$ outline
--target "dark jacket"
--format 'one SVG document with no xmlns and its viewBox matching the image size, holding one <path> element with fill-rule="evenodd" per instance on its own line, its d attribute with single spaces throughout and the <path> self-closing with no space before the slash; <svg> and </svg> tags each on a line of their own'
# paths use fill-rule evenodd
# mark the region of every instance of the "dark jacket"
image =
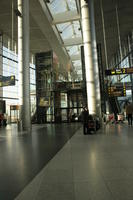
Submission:
<svg viewBox="0 0 133 200">
<path fill-rule="evenodd" d="M 83 110 L 82 115 L 83 123 L 87 123 L 88 122 L 88 118 L 89 114 L 88 110 L 84 109 L 86 110 Z"/>
<path fill-rule="evenodd" d="M 126 106 L 126 115 L 131 114 L 133 114 L 133 104 L 130 104 Z"/>
</svg>

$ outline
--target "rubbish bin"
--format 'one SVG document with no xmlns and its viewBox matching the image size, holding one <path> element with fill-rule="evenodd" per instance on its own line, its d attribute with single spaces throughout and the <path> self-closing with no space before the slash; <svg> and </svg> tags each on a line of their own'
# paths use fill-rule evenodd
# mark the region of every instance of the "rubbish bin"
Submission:
<svg viewBox="0 0 133 200">
<path fill-rule="evenodd" d="M 22 120 L 18 120 L 17 123 L 18 131 L 22 131 Z"/>
</svg>

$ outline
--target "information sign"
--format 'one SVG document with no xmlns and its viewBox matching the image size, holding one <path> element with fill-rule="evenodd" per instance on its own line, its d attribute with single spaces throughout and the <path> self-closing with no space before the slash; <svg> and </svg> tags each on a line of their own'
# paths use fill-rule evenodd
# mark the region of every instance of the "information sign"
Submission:
<svg viewBox="0 0 133 200">
<path fill-rule="evenodd" d="M 130 74 L 132 74 L 133 72 L 133 67 L 129 67 L 131 68 L 118 68 L 120 69 L 116 68 L 118 69 L 113 69 L 105 70 L 105 74 L 106 76 L 117 75 Z"/>
<path fill-rule="evenodd" d="M 10 76 L 4 76 L 0 75 L 0 87 L 6 86 L 10 86 L 15 85 L 15 76 L 14 75 Z"/>
<path fill-rule="evenodd" d="M 112 86 L 108 87 L 108 93 L 109 97 L 117 97 L 126 96 L 126 90 L 125 86 L 121 87 L 115 86 Z"/>
</svg>

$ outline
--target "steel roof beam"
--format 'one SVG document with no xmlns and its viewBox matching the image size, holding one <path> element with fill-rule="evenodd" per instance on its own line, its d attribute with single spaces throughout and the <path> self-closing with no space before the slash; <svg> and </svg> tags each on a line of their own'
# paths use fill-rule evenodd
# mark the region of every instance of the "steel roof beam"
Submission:
<svg viewBox="0 0 133 200">
<path fill-rule="evenodd" d="M 74 37 L 76 38 L 72 38 L 66 39 L 64 41 L 64 46 L 70 46 L 79 45 L 83 44 L 82 37 Z"/>
<path fill-rule="evenodd" d="M 68 11 L 66 12 L 65 12 L 53 15 L 54 20 L 53 20 L 52 24 L 55 25 L 56 24 L 67 23 L 68 22 L 80 20 L 80 15 L 76 13 L 78 12 L 76 11 Z"/>
<path fill-rule="evenodd" d="M 79 52 L 78 54 L 69 56 L 71 57 L 71 61 L 74 61 L 81 60 L 81 56 Z"/>
</svg>

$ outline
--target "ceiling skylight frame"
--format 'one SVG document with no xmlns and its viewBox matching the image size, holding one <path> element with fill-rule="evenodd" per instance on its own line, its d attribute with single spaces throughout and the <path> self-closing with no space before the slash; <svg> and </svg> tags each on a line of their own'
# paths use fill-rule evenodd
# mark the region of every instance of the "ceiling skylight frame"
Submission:
<svg viewBox="0 0 133 200">
<path fill-rule="evenodd" d="M 64 45 L 64 40 L 71 38 L 76 38 L 81 37 L 82 39 L 81 24 L 80 20 L 71 20 L 69 21 L 64 23 L 62 22 L 57 24 L 55 23 L 54 25 L 56 28 L 58 32 L 63 43 L 62 42 L 62 46 L 65 50 L 70 58 L 71 59 L 71 55 L 72 56 L 80 54 L 80 46 L 82 45 L 76 44 L 78 45 L 67 46 Z M 77 7 L 77 3 L 76 0 L 52 0 L 54 1 L 49 1 L 51 2 L 46 5 L 48 6 L 51 16 L 52 14 L 53 22 L 54 20 L 54 15 L 62 13 L 60 14 L 65 14 L 65 12 L 74 11 L 78 13 L 79 12 Z M 70 60 L 74 68 L 76 67 L 75 62 L 75 61 Z M 77 60 L 78 63 L 81 65 L 81 60 Z M 70 5 L 73 1 L 73 5 L 71 7 Z M 75 47 L 77 46 L 77 50 L 75 50 Z M 71 50 L 72 48 L 74 49 L 73 51 Z M 53 6 L 51 9 L 51 5 Z"/>
</svg>

